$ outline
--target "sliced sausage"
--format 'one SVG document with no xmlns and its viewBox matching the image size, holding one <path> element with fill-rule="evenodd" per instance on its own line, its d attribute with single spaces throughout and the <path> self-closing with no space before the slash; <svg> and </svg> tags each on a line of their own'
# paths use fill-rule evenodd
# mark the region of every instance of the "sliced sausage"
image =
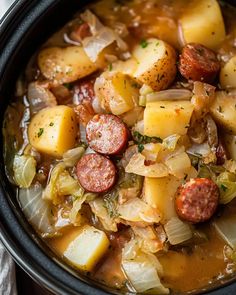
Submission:
<svg viewBox="0 0 236 295">
<path fill-rule="evenodd" d="M 204 222 L 211 218 L 217 208 L 219 196 L 219 191 L 218 187 L 212 180 L 205 178 L 195 178 L 197 179 L 192 179 L 179 187 L 177 191 L 175 201 L 175 205 L 176 211 L 180 218 L 186 221 L 194 223 Z"/>
<path fill-rule="evenodd" d="M 98 154 L 93 153 L 91 154 L 87 154 L 82 157 L 77 164 L 77 176 L 80 183 L 85 190 L 91 192 L 96 193 L 100 193 L 108 191 L 115 183 L 116 179 L 116 170 L 115 166 L 112 161 L 107 158 L 103 156 Z"/>
<path fill-rule="evenodd" d="M 182 76 L 189 80 L 198 81 L 208 82 L 212 82 L 215 78 L 220 69 L 220 63 L 217 59 L 216 54 L 211 50 L 200 44 L 190 43 L 184 47 L 180 56 L 179 70 Z"/>
<path fill-rule="evenodd" d="M 108 114 L 101 114 L 99 115 L 95 115 L 88 123 L 86 129 L 86 135 L 88 143 L 92 149 L 99 153 L 109 155 L 115 155 L 121 153 L 125 148 L 128 141 L 129 132 L 126 126 L 122 121 L 122 120 L 114 115 Z"/>
</svg>

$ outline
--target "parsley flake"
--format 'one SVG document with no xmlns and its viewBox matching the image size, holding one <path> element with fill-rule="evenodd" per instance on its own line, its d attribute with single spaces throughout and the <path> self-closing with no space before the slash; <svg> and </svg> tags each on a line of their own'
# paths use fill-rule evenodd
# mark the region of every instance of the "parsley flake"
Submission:
<svg viewBox="0 0 236 295">
<path fill-rule="evenodd" d="M 142 48 L 146 48 L 148 46 L 148 42 L 146 40 L 142 40 L 140 43 L 140 45 Z"/>
<path fill-rule="evenodd" d="M 43 134 L 44 130 L 44 128 L 39 128 L 39 130 L 37 134 L 38 138 Z"/>
</svg>

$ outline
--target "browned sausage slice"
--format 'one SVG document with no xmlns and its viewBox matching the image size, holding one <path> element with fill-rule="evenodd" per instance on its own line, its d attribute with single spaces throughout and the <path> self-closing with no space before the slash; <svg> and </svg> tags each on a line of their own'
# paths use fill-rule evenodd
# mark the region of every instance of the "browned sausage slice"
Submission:
<svg viewBox="0 0 236 295">
<path fill-rule="evenodd" d="M 180 218 L 189 222 L 196 223 L 202 222 L 206 221 L 211 218 L 217 208 L 219 196 L 219 191 L 218 187 L 212 180 L 205 178 L 195 178 L 197 179 L 192 179 L 179 187 L 176 194 L 175 203 L 176 211 Z"/>
<path fill-rule="evenodd" d="M 195 81 L 212 82 L 215 78 L 220 69 L 220 63 L 217 59 L 216 54 L 211 50 L 200 44 L 190 43 L 184 47 L 180 56 L 179 70 L 182 76 L 189 80 L 189 79 Z"/>
<path fill-rule="evenodd" d="M 115 115 L 107 114 L 102 114 L 96 115 L 88 122 L 86 129 L 86 134 L 87 140 L 91 148 L 97 152 L 103 154 L 109 155 L 113 155 L 118 154 L 123 151 L 127 143 L 129 134 L 127 128 L 120 118 L 116 117 Z"/>
<path fill-rule="evenodd" d="M 107 158 L 103 156 L 98 154 L 93 153 L 91 154 L 87 154 L 82 157 L 79 161 L 77 165 L 77 176 L 80 183 L 85 190 L 91 192 L 96 193 L 100 193 L 108 191 L 115 183 L 116 177 L 116 169 L 112 161 Z"/>
</svg>

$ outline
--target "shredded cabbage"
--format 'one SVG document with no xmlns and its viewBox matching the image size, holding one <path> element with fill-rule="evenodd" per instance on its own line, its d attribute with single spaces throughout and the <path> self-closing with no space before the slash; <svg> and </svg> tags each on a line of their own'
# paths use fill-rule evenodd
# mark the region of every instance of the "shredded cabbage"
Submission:
<svg viewBox="0 0 236 295">
<path fill-rule="evenodd" d="M 114 215 L 109 214 L 106 204 L 103 198 L 97 198 L 94 200 L 89 202 L 89 204 L 93 213 L 98 217 L 101 222 L 103 226 L 106 230 L 115 232 L 118 230 L 116 221 L 115 220 Z"/>
<path fill-rule="evenodd" d="M 14 159 L 13 165 L 14 177 L 15 181 L 19 187 L 24 188 L 29 188 L 36 174 L 36 161 L 32 156 L 28 155 L 21 155 L 23 156 L 16 155 Z"/>
<path fill-rule="evenodd" d="M 55 205 L 59 204 L 61 202 L 61 198 L 58 194 L 57 189 L 57 181 L 60 174 L 61 173 L 65 170 L 65 165 L 64 163 L 60 163 L 56 165 L 51 172 L 49 183 L 47 185 L 44 191 L 43 192 L 43 199 L 48 200 L 49 200 Z"/>
<path fill-rule="evenodd" d="M 63 162 L 65 163 L 66 167 L 73 167 L 78 161 L 81 158 L 85 151 L 84 147 L 79 147 L 66 151 L 63 155 Z"/>
<path fill-rule="evenodd" d="M 41 234 L 46 235 L 55 233 L 54 223 L 53 216 L 51 212 L 51 207 L 50 203 L 42 198 L 42 194 L 43 190 L 41 184 L 36 184 L 26 189 L 19 189 L 18 196 L 19 202 L 23 212 L 28 220 Z"/>
<path fill-rule="evenodd" d="M 125 220 L 130 221 L 136 222 L 143 221 L 149 223 L 158 223 L 160 220 L 160 215 L 158 211 L 152 207 L 145 203 L 145 202 L 138 198 L 134 198 L 121 205 L 118 206 L 118 212 L 121 218 Z"/>
<path fill-rule="evenodd" d="M 231 247 L 235 250 L 236 250 L 236 216 L 234 215 L 230 215 L 232 216 L 222 216 L 214 221 L 213 224 L 215 228 L 220 235 L 229 245 Z"/>
<path fill-rule="evenodd" d="M 125 274 L 126 275 L 135 291 L 136 292 L 142 292 L 151 291 L 156 294 L 169 294 L 169 289 L 165 288 L 160 281 L 159 274 L 162 275 L 163 272 L 162 267 L 155 255 L 151 254 L 146 254 L 140 250 L 135 239 L 133 239 L 128 243 L 126 244 L 122 252 L 122 267 Z"/>
<path fill-rule="evenodd" d="M 228 172 L 223 172 L 217 177 L 216 182 L 219 188 L 220 192 L 220 200 L 219 200 L 221 204 L 226 204 L 233 200 L 236 196 L 236 176 L 234 173 Z"/>
<path fill-rule="evenodd" d="M 133 225 L 132 229 L 135 235 L 135 239 L 136 239 L 140 248 L 146 253 L 155 253 L 163 249 L 164 247 L 164 243 L 166 239 L 166 235 L 161 225 L 158 228 L 157 226 L 158 232 L 155 230 L 153 226 L 140 227 L 134 226 Z"/>
<path fill-rule="evenodd" d="M 133 155 L 130 160 L 128 164 L 125 169 L 126 172 L 128 173 L 132 173 L 137 174 L 142 176 L 151 177 L 162 177 L 167 176 L 169 172 L 167 167 L 165 164 L 161 163 L 156 163 L 152 165 L 146 166 L 145 163 L 145 157 L 140 153 L 136 153 L 138 154 Z"/>
<path fill-rule="evenodd" d="M 179 218 L 175 217 L 172 217 L 164 226 L 164 228 L 168 238 L 168 241 L 173 245 L 179 244 L 191 238 L 193 234 L 190 227 L 187 223 L 182 222 Z"/>
</svg>

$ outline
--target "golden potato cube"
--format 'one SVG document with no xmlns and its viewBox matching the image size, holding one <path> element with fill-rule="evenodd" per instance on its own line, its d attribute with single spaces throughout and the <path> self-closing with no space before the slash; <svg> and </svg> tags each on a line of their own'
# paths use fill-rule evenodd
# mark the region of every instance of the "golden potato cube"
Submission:
<svg viewBox="0 0 236 295">
<path fill-rule="evenodd" d="M 38 64 L 41 71 L 44 76 L 55 83 L 59 83 L 59 84 L 72 82 L 84 77 L 92 73 L 98 69 L 98 65 L 92 62 L 84 51 L 83 47 L 75 46 L 69 46 L 64 48 L 56 47 L 51 47 L 44 49 L 39 53 L 38 60 Z"/>
<path fill-rule="evenodd" d="M 138 101 L 139 93 L 136 82 L 126 75 L 121 73 L 113 73 L 105 72 L 96 80 L 95 85 L 95 91 L 96 95 L 100 101 L 102 106 L 106 111 L 110 112 L 115 115 L 120 115 L 129 111 L 132 110 Z"/>
<path fill-rule="evenodd" d="M 138 45 L 134 48 L 133 55 L 136 59 L 138 63 L 137 70 L 132 74 L 138 81 L 149 86 L 154 90 L 158 91 L 167 88 L 173 81 L 175 77 L 176 73 L 176 53 L 174 49 L 170 45 L 163 41 L 155 38 L 147 39 L 145 47 Z"/>
<path fill-rule="evenodd" d="M 74 147 L 78 130 L 75 113 L 74 113 L 73 109 L 67 106 L 59 105 L 61 106 L 57 106 L 43 109 L 36 114 L 32 119 L 29 125 L 28 131 L 29 141 L 34 148 L 40 152 L 53 156 L 57 157 L 61 157 L 65 151 Z"/>
<path fill-rule="evenodd" d="M 228 132 L 233 134 L 236 135 L 236 103 L 235 96 L 230 96 L 223 92 L 217 92 L 216 94 L 216 98 L 210 108 L 210 112 L 214 120 L 220 125 L 225 128 Z"/>
<path fill-rule="evenodd" d="M 146 202 L 153 207 L 158 209 L 161 214 L 161 222 L 164 223 L 171 219 L 173 217 L 177 216 L 174 206 L 174 196 L 176 191 L 178 187 L 182 181 L 178 179 L 173 176 L 167 176 L 169 177 L 157 178 L 151 178 L 145 177 L 144 186 L 144 192 L 143 197 Z"/>
<path fill-rule="evenodd" d="M 196 0 L 192 1 L 189 1 L 189 5 L 183 15 L 180 19 L 180 23 L 182 28 L 183 40 L 185 43 L 189 43 L 193 42 L 195 43 L 199 43 L 205 46 L 214 50 L 218 48 L 225 38 L 225 29 L 224 22 L 221 11 L 218 1 L 214 0 Z"/>
<path fill-rule="evenodd" d="M 68 246 L 63 255 L 74 265 L 80 269 L 86 271 L 91 271 L 98 262 L 107 251 L 110 243 L 105 233 L 91 226 L 84 226 L 84 227 L 79 234 Z"/>
<path fill-rule="evenodd" d="M 143 198 L 145 202 L 154 208 L 157 208 L 161 215 L 161 223 L 165 224 L 169 220 L 173 217 L 177 216 L 174 205 L 174 197 L 178 187 L 183 183 L 183 179 L 179 179 L 175 177 L 170 175 L 170 176 L 159 178 L 153 178 L 145 177 L 144 184 L 144 189 Z M 185 180 L 189 180 L 189 179 L 197 177 L 197 172 L 194 167 L 191 166 L 186 173 L 184 177 Z"/>
<path fill-rule="evenodd" d="M 194 107 L 189 101 L 159 101 L 155 102 L 148 102 L 145 109 L 144 114 L 144 134 L 151 137 L 155 136 L 163 139 L 173 134 L 185 135 L 187 132 L 191 117 Z"/>
<path fill-rule="evenodd" d="M 220 73 L 220 83 L 222 88 L 236 88 L 236 56 L 234 56 L 227 62 L 221 70 Z"/>
</svg>

